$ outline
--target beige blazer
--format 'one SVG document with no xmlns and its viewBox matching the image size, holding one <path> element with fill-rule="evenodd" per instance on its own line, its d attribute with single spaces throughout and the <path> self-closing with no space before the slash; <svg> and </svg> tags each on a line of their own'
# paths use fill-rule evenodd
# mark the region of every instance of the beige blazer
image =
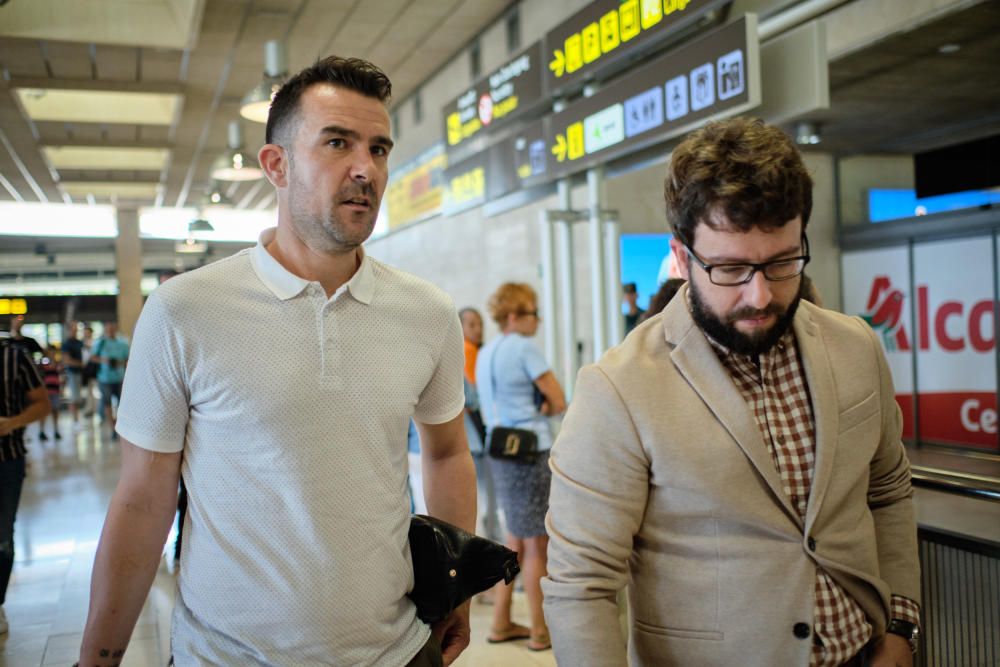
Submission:
<svg viewBox="0 0 1000 667">
<path fill-rule="evenodd" d="M 658 315 L 639 327 L 621 344 L 579 373 L 575 394 L 551 456 L 552 486 L 547 524 L 550 537 L 548 576 L 543 582 L 546 615 L 559 664 L 568 667 L 758 665 L 762 667 L 808 666 L 812 638 L 797 638 L 794 627 L 813 623 L 816 569 L 820 565 L 861 604 L 879 637 L 885 630 L 891 592 L 919 601 L 919 568 L 909 466 L 901 440 L 901 418 L 887 364 L 876 336 L 862 320 L 801 303 L 793 323 L 813 403 L 816 425 L 816 458 L 811 495 L 804 523 L 791 506 L 751 411 L 687 310 L 685 289 Z M 619 631 L 616 594 L 627 584 L 630 616 L 628 648 Z"/>
</svg>

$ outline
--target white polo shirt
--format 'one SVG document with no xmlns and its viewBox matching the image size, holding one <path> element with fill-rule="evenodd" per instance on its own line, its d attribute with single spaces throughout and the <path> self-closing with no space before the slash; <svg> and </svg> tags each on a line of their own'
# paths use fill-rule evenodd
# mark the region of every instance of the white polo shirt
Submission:
<svg viewBox="0 0 1000 667">
<path fill-rule="evenodd" d="M 438 424 L 460 415 L 464 404 L 462 334 L 456 311 L 449 297 L 433 285 L 366 257 L 352 279 L 328 300 L 321 286 L 288 273 L 265 249 L 275 230 L 264 231 L 257 246 L 166 282 L 150 295 L 137 325 L 117 425 L 119 434 L 143 449 L 183 453 L 182 474 L 189 493 L 177 603 L 173 617 L 172 648 L 177 665 L 327 665 L 400 667 L 417 653 L 430 635 L 405 593 L 412 588 L 412 567 L 408 545 L 407 432 L 409 419 Z"/>
</svg>

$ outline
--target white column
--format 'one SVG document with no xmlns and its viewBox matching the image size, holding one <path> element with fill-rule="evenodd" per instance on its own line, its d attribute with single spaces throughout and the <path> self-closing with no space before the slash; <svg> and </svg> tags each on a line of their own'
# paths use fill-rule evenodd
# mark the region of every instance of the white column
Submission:
<svg viewBox="0 0 1000 667">
<path fill-rule="evenodd" d="M 613 347 L 622 341 L 624 334 L 624 320 L 620 305 L 621 284 L 620 225 L 616 219 L 606 219 L 604 223 L 604 242 L 606 270 L 606 283 L 608 330 L 608 347 Z"/>
<path fill-rule="evenodd" d="M 568 399 L 571 398 L 579 365 L 577 349 L 575 284 L 574 277 L 575 268 L 572 237 L 572 223 L 565 220 L 561 220 L 556 223 L 556 236 L 558 257 L 560 302 L 561 306 L 560 319 L 562 326 L 562 341 L 561 345 L 562 369 L 561 383 Z"/>
<path fill-rule="evenodd" d="M 130 208 L 118 208 L 116 212 L 118 233 L 115 243 L 116 259 L 116 272 L 119 286 L 117 300 L 117 319 L 120 331 L 125 335 L 131 337 L 143 303 L 140 284 L 142 276 L 142 249 L 139 233 L 138 210 Z"/>
<path fill-rule="evenodd" d="M 599 166 L 587 170 L 589 214 L 589 251 L 591 282 L 593 341 L 593 360 L 597 361 L 607 348 L 607 300 L 605 287 L 606 277 L 604 242 L 604 233 L 602 219 L 602 204 L 604 199 L 602 196 L 604 169 Z"/>
<path fill-rule="evenodd" d="M 558 336 L 558 319 L 556 311 L 557 298 L 556 293 L 556 275 L 557 269 L 555 247 L 555 238 L 553 224 L 549 219 L 548 212 L 542 209 L 539 213 L 539 226 L 542 281 L 541 308 L 545 350 L 545 358 L 553 366 L 556 377 L 561 377 L 561 369 L 560 340 Z"/>
</svg>

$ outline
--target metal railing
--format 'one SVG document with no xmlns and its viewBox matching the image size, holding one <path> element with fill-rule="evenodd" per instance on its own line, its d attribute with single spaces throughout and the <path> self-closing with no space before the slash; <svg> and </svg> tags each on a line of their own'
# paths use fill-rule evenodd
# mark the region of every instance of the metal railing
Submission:
<svg viewBox="0 0 1000 667">
<path fill-rule="evenodd" d="M 912 479 L 914 486 L 961 495 L 977 499 L 1000 502 L 1000 483 L 987 478 L 918 466 L 912 466 Z"/>
<path fill-rule="evenodd" d="M 922 613 L 922 632 L 915 664 L 919 667 L 997 667 L 1000 663 L 1000 543 L 923 526 L 918 529 L 919 554 L 921 565 Z M 1000 502 L 1000 490 L 992 484 L 973 483 L 942 471 L 914 469 L 913 482 L 915 486 L 938 491 L 944 491 L 987 501 Z"/>
</svg>

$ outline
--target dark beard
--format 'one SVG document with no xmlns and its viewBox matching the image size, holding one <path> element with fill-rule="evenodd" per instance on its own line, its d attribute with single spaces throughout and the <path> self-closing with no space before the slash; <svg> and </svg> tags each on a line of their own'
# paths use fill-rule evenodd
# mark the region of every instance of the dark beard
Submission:
<svg viewBox="0 0 1000 667">
<path fill-rule="evenodd" d="M 779 305 L 773 303 L 763 309 L 741 308 L 729 314 L 724 322 L 708 310 L 694 282 L 688 281 L 692 317 L 698 326 L 711 338 L 733 352 L 753 357 L 763 354 L 770 350 L 790 328 L 802 296 L 801 281 L 799 292 L 784 312 Z M 740 319 L 765 316 L 774 315 L 777 319 L 770 329 L 758 335 L 745 334 L 736 329 L 733 322 Z"/>
</svg>

